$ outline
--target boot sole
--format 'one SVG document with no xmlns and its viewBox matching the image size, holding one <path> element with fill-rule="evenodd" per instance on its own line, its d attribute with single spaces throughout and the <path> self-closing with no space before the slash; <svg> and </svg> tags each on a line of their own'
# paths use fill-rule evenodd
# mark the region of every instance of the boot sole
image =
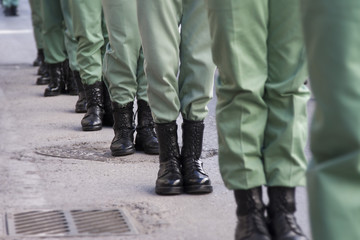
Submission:
<svg viewBox="0 0 360 240">
<path fill-rule="evenodd" d="M 145 149 L 141 146 L 135 144 L 135 149 L 138 151 L 144 151 L 144 153 L 152 155 L 159 155 L 159 149 L 157 148 L 153 149 L 155 148 L 149 148 Z"/>
<path fill-rule="evenodd" d="M 135 153 L 135 149 L 129 149 L 131 150 L 123 151 L 111 151 L 113 157 L 114 156 L 124 156 L 129 155 Z"/>
<path fill-rule="evenodd" d="M 102 128 L 101 124 L 100 126 L 96 126 L 86 127 L 82 127 L 82 130 L 85 131 L 97 131 L 102 129 Z"/>
<path fill-rule="evenodd" d="M 190 194 L 204 194 L 211 193 L 213 191 L 213 187 L 209 185 L 196 185 L 194 186 L 184 186 L 184 192 Z"/>
<path fill-rule="evenodd" d="M 179 194 L 183 193 L 183 187 L 155 187 L 155 192 L 160 195 L 179 195 Z"/>
<path fill-rule="evenodd" d="M 62 93 L 58 92 L 45 92 L 44 95 L 45 97 L 58 96 Z"/>
</svg>

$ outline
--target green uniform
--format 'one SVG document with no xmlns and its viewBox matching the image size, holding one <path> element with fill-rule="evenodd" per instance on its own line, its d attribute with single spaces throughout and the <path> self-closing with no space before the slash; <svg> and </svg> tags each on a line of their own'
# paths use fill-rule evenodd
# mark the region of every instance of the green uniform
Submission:
<svg viewBox="0 0 360 240">
<path fill-rule="evenodd" d="M 185 0 L 137 0 L 138 18 L 145 58 L 145 70 L 148 80 L 148 96 L 155 123 L 167 123 L 176 120 L 180 112 L 184 119 L 195 121 L 201 121 L 207 116 L 207 104 L 212 96 L 214 66 L 211 59 L 210 40 L 206 10 L 203 1 Z M 178 29 L 181 23 L 181 30 Z"/>
<path fill-rule="evenodd" d="M 41 0 L 42 12 L 43 20 L 43 40 L 44 46 L 45 62 L 52 64 L 63 62 L 68 58 L 72 70 L 77 70 L 76 55 L 76 47 L 77 43 L 73 33 L 68 0 L 55 0 L 49 1 L 45 0 Z"/>
<path fill-rule="evenodd" d="M 360 2 L 355 0 L 328 1 L 306 0 L 303 3 L 303 19 L 312 90 L 315 96 L 317 104 L 312 126 L 311 137 L 311 148 L 313 155 L 307 174 L 312 235 L 314 240 L 351 240 L 360 239 L 360 230 L 359 226 L 360 218 L 360 154 L 359 150 L 360 140 L 359 124 L 360 120 L 359 106 L 360 92 L 359 82 L 360 76 L 360 54 L 358 50 L 360 42 L 360 33 L 358 29 L 360 18 L 359 12 L 360 8 Z"/>
<path fill-rule="evenodd" d="M 307 126 L 306 103 L 309 98 L 309 90 L 303 85 L 307 75 L 305 64 L 304 48 L 299 9 L 300 0 L 207 0 L 211 30 L 213 59 L 219 70 L 219 78 L 216 83 L 216 88 L 218 100 L 216 113 L 219 143 L 219 156 L 220 170 L 224 181 L 227 187 L 234 190 L 241 189 L 246 190 L 263 185 L 274 186 L 293 187 L 305 184 L 305 171 L 307 163 L 304 152 L 307 132 Z"/>
<path fill-rule="evenodd" d="M 31 10 L 32 26 L 33 24 L 34 36 L 35 40 L 37 49 L 43 49 L 43 44 L 42 29 L 43 21 L 41 11 L 41 0 L 29 0 Z"/>
<path fill-rule="evenodd" d="M 63 17 L 61 9 L 61 4 L 60 0 L 49 1 L 47 0 L 41 0 L 42 12 L 43 20 L 43 36 L 44 48 L 45 62 L 49 64 L 53 64 L 58 63 L 65 61 L 67 57 L 65 45 L 64 40 L 64 33 L 65 27 L 63 21 Z"/>
<path fill-rule="evenodd" d="M 16 0 L 3 0 L 2 3 L 3 6 L 5 7 L 18 6 L 18 2 L 20 1 Z"/>
<path fill-rule="evenodd" d="M 110 93 L 111 101 L 117 103 L 122 106 L 130 102 L 133 102 L 135 97 L 139 100 L 143 100 L 148 102 L 147 93 L 147 82 L 144 71 L 143 66 L 144 59 L 141 47 L 141 43 L 140 34 L 138 28 L 138 23 L 136 15 L 136 2 L 133 0 L 120 1 L 116 0 L 103 0 L 103 8 L 109 35 L 109 42 L 105 56 L 103 69 L 105 77 L 104 80 Z"/>
<path fill-rule="evenodd" d="M 107 41 L 107 34 L 106 27 L 103 20 L 103 15 L 102 11 L 101 0 L 69 0 L 70 9 L 73 22 L 74 32 L 75 37 L 78 41 L 77 60 L 81 77 L 83 83 L 90 85 L 101 80 L 102 74 L 102 60 L 105 49 L 105 45 Z"/>
</svg>

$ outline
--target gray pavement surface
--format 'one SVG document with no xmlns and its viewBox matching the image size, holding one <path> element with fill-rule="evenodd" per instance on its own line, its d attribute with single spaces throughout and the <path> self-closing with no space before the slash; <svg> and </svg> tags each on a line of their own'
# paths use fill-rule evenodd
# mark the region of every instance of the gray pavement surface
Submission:
<svg viewBox="0 0 360 240">
<path fill-rule="evenodd" d="M 77 97 L 64 95 L 46 98 L 42 96 L 45 86 L 35 86 L 37 68 L 30 66 L 36 55 L 36 50 L 32 30 L 28 1 L 20 0 L 19 17 L 5 17 L 0 13 L 0 239 L 103 239 L 107 240 L 118 239 L 198 239 L 221 240 L 233 239 L 236 221 L 233 194 L 224 187 L 219 171 L 217 159 L 217 136 L 215 122 L 215 95 L 209 106 L 209 115 L 206 121 L 203 158 L 204 166 L 213 181 L 214 193 L 207 195 L 184 195 L 166 197 L 155 195 L 154 188 L 158 167 L 157 156 L 150 156 L 139 152 L 128 157 L 112 157 L 109 148 L 113 135 L 113 130 L 108 127 L 96 132 L 82 132 L 80 122 L 83 115 L 74 113 L 74 107 Z M 135 229 L 135 234 L 121 236 L 117 235 L 78 237 L 37 237 L 11 236 L 7 235 L 6 215 L 33 210 L 73 210 L 76 209 L 88 210 L 95 209 L 122 209 Z M 297 212 L 298 222 L 306 233 L 310 235 L 306 192 L 304 188 L 297 188 Z M 313 108 L 313 101 L 309 101 L 310 116 Z M 308 149 L 307 156 L 311 157 Z"/>
</svg>

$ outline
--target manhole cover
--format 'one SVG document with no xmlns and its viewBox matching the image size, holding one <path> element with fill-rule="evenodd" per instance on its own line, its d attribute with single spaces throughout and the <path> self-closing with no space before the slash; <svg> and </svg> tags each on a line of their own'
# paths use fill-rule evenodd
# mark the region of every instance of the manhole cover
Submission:
<svg viewBox="0 0 360 240">
<path fill-rule="evenodd" d="M 70 145 L 54 146 L 43 147 L 35 149 L 35 153 L 40 155 L 61 158 L 71 159 L 86 160 L 106 162 L 114 162 L 114 159 L 118 159 L 130 161 L 139 162 L 139 155 L 135 154 L 129 155 L 122 157 L 113 157 L 110 151 L 108 142 L 99 142 L 95 143 L 82 143 Z M 202 152 L 201 159 L 205 159 L 218 155 L 218 149 L 208 149 L 204 148 Z M 151 161 L 158 164 L 158 156 L 154 155 L 147 155 L 146 161 Z"/>
<path fill-rule="evenodd" d="M 62 158 L 75 159 L 82 160 L 103 161 L 107 161 L 113 158 L 110 151 L 109 147 L 109 143 L 101 142 L 95 143 L 81 143 L 72 145 L 50 146 L 35 149 L 35 153 L 46 156 Z"/>
<path fill-rule="evenodd" d="M 124 212 L 119 209 L 111 209 L 109 210 L 71 210 L 67 211 L 63 210 L 54 210 L 32 211 L 17 213 L 6 213 L 6 218 L 7 234 L 10 236 L 24 237 L 39 236 L 47 237 L 82 236 L 97 236 L 124 235 L 135 234 L 136 232 Z"/>
</svg>

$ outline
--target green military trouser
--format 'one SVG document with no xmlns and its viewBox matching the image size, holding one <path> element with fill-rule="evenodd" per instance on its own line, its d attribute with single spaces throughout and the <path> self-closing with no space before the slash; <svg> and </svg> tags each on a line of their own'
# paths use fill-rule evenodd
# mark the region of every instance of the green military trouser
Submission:
<svg viewBox="0 0 360 240">
<path fill-rule="evenodd" d="M 102 76 L 102 64 L 103 54 L 105 51 L 105 45 L 107 41 L 107 36 L 106 27 L 103 20 L 103 15 L 102 11 L 101 0 L 69 0 L 70 9 L 73 22 L 74 32 L 75 37 L 78 41 L 77 58 L 81 77 L 83 84 L 91 85 L 101 80 Z"/>
<path fill-rule="evenodd" d="M 141 42 L 136 12 L 136 1 L 132 0 L 125 0 L 121 1 L 117 0 L 102 0 L 104 14 L 109 35 L 109 43 L 104 58 L 103 70 L 105 78 L 104 80 L 109 91 L 111 101 L 123 105 L 134 101 L 135 95 L 138 100 L 143 100 L 148 102 L 147 92 L 147 82 L 144 71 L 143 66 L 144 59 L 141 47 Z"/>
<path fill-rule="evenodd" d="M 69 0 L 61 0 L 61 7 L 66 28 L 64 33 L 65 39 L 65 44 L 69 61 L 69 65 L 71 70 L 74 71 L 79 71 L 79 67 L 78 66 L 76 57 L 77 49 L 77 41 L 74 35 L 73 25 L 70 10 Z"/>
<path fill-rule="evenodd" d="M 45 62 L 51 64 L 59 63 L 64 61 L 67 57 L 65 45 L 64 40 L 64 32 L 65 28 L 63 22 L 63 17 L 61 9 L 61 4 L 60 0 L 51 0 L 53 1 L 45 0 L 41 0 L 42 13 L 43 21 L 43 38 L 44 48 Z"/>
<path fill-rule="evenodd" d="M 3 0 L 2 3 L 3 6 L 6 7 L 14 6 L 18 6 L 18 2 L 20 1 L 17 0 Z"/>
<path fill-rule="evenodd" d="M 359 110 L 360 94 L 360 53 L 358 49 L 360 42 L 360 32 L 358 28 L 360 20 L 360 2 L 355 0 L 331 0 L 327 1 L 311 0 L 304 0 L 303 5 L 303 19 L 312 90 L 316 98 L 316 109 L 313 121 L 311 135 L 311 149 L 313 153 L 313 159 L 310 164 L 307 174 L 310 211 L 313 240 L 351 240 L 360 239 L 360 230 L 359 226 L 360 218 L 360 114 Z"/>
<path fill-rule="evenodd" d="M 70 11 L 68 1 L 70 0 L 54 0 L 50 1 L 46 0 L 41 0 L 42 11 L 43 21 L 43 38 L 44 48 L 45 62 L 52 64 L 59 63 L 65 61 L 68 57 L 69 59 L 70 66 L 72 70 L 77 70 L 76 57 L 76 47 L 77 43 L 72 32 L 72 22 L 70 16 Z"/>
<path fill-rule="evenodd" d="M 41 0 L 29 0 L 29 2 L 31 10 L 32 26 L 33 24 L 34 37 L 36 44 L 37 49 L 43 49 L 43 44 L 42 29 L 43 19 L 42 21 L 41 6 Z"/>
<path fill-rule="evenodd" d="M 307 133 L 307 123 L 306 104 L 309 98 L 309 91 L 304 85 L 307 76 L 299 8 L 300 0 L 207 0 L 212 42 L 212 48 L 214 63 L 218 66 L 220 77 L 216 83 L 216 87 L 218 100 L 216 113 L 219 143 L 219 156 L 220 170 L 226 186 L 230 189 L 248 189 L 263 185 L 292 187 L 305 184 L 305 171 L 307 163 L 304 152 Z"/>
<path fill-rule="evenodd" d="M 203 1 L 186 0 L 137 0 L 137 4 L 139 24 L 145 58 L 145 70 L 148 80 L 148 93 L 149 101 L 154 117 L 155 123 L 166 123 L 176 120 L 180 112 L 184 119 L 196 121 L 203 120 L 207 114 L 207 104 L 212 96 L 214 66 L 211 59 L 210 40 L 208 22 L 206 16 L 205 6 Z M 181 23 L 181 33 L 178 31 Z"/>
</svg>

